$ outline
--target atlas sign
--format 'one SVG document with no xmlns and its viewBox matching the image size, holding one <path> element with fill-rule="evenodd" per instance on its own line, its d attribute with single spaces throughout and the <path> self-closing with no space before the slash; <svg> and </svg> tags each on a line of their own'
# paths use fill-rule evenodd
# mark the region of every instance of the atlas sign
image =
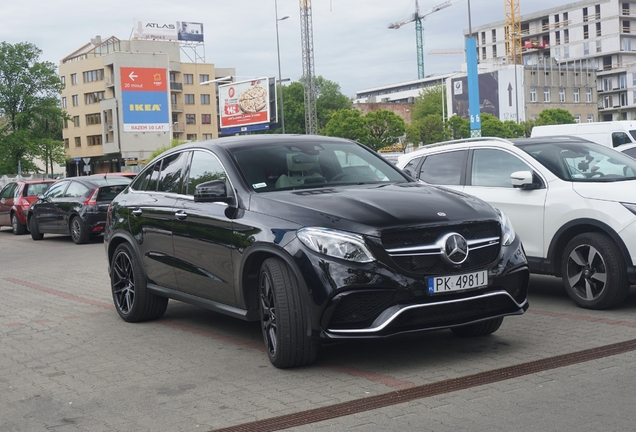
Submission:
<svg viewBox="0 0 636 432">
<path fill-rule="evenodd" d="M 122 67 L 120 69 L 122 100 L 122 108 L 124 128 L 124 132 L 156 132 L 169 131 L 169 107 L 168 88 L 166 78 L 166 69 L 158 68 L 138 68 Z"/>
</svg>

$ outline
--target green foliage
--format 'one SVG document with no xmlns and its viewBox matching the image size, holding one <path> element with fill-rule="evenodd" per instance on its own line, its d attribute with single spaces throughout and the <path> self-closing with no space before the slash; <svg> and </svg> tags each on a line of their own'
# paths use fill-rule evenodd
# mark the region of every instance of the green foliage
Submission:
<svg viewBox="0 0 636 432">
<path fill-rule="evenodd" d="M 324 134 L 328 136 L 339 137 L 345 138 L 360 142 L 364 142 L 368 141 L 369 133 L 366 120 L 358 110 L 352 109 L 341 109 L 334 112 L 323 130 Z"/>
<path fill-rule="evenodd" d="M 468 119 L 455 115 L 454 115 L 448 119 L 446 123 L 451 139 L 459 139 L 466 138 L 470 137 L 470 122 Z"/>
<path fill-rule="evenodd" d="M 566 124 L 570 124 L 575 123 L 574 117 L 569 111 L 562 109 L 546 109 L 541 112 L 538 117 L 536 121 L 536 125 L 543 125 Z"/>
<path fill-rule="evenodd" d="M 62 162 L 60 156 L 63 151 L 63 144 L 61 140 L 61 124 L 64 114 L 59 106 L 58 97 L 63 85 L 55 71 L 55 65 L 50 62 L 38 62 L 41 52 L 35 45 L 28 43 L 18 43 L 13 45 L 5 42 L 0 42 L 0 174 L 12 174 L 18 172 L 18 160 L 24 172 L 39 171 L 33 159 L 40 158 L 47 163 Z"/>
<path fill-rule="evenodd" d="M 399 116 L 391 111 L 385 110 L 380 110 L 368 113 L 364 116 L 369 130 L 369 135 L 366 141 L 362 142 L 376 151 L 386 146 L 398 143 L 401 136 L 403 136 L 406 130 L 406 125 L 403 119 Z"/>
<path fill-rule="evenodd" d="M 443 106 L 444 90 L 443 86 L 440 85 L 436 86 L 424 87 L 413 105 L 412 114 L 412 121 L 414 122 L 424 118 L 429 115 L 436 115 L 443 116 Z"/>
<path fill-rule="evenodd" d="M 150 161 L 152 160 L 166 151 L 185 143 L 184 141 L 180 141 L 176 139 L 172 139 L 170 145 L 161 147 L 156 150 L 150 155 L 149 160 Z"/>
<path fill-rule="evenodd" d="M 412 123 L 407 129 L 406 141 L 417 145 L 422 144 L 424 145 L 444 141 L 447 139 L 446 127 L 440 114 L 430 114 Z"/>
<path fill-rule="evenodd" d="M 298 82 L 294 82 L 287 86 L 283 86 L 283 102 L 285 117 L 285 134 L 304 134 L 305 132 L 304 90 L 302 83 Z M 277 133 L 283 133 L 280 127 L 273 132 Z M 280 105 L 279 107 L 279 125 L 280 123 Z"/>
</svg>

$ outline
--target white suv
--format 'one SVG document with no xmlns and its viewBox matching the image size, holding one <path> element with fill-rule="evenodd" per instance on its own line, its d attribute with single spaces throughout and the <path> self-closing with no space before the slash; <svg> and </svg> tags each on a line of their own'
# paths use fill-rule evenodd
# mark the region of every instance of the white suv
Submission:
<svg viewBox="0 0 636 432">
<path fill-rule="evenodd" d="M 609 148 L 579 138 L 559 136 L 511 140 L 496 138 L 478 138 L 452 141 L 430 145 L 416 151 L 400 156 L 397 166 L 419 180 L 471 194 L 502 210 L 510 219 L 524 246 L 532 272 L 561 276 L 568 294 L 579 306 L 592 309 L 603 309 L 622 303 L 636 279 L 636 160 Z"/>
</svg>

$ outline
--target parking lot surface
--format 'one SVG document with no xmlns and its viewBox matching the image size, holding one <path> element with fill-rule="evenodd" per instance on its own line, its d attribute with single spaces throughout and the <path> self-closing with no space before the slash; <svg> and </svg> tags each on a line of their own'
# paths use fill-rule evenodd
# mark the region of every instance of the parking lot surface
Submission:
<svg viewBox="0 0 636 432">
<path fill-rule="evenodd" d="M 523 316 L 506 318 L 500 330 L 485 338 L 461 339 L 446 330 L 382 340 L 357 341 L 323 347 L 314 366 L 287 370 L 274 369 L 266 356 L 258 323 L 249 323 L 171 300 L 162 320 L 131 325 L 120 319 L 113 307 L 102 238 L 96 238 L 86 245 L 76 246 L 68 236 L 46 235 L 43 241 L 33 242 L 29 235 L 15 236 L 6 228 L 0 231 L 0 348 L 0 431 L 125 431 L 289 430 L 301 431 L 318 430 L 454 431 L 461 430 L 517 431 L 636 431 L 636 291 L 634 287 L 623 306 L 602 312 L 580 309 L 567 297 L 558 278 L 532 276 L 529 311 Z"/>
</svg>

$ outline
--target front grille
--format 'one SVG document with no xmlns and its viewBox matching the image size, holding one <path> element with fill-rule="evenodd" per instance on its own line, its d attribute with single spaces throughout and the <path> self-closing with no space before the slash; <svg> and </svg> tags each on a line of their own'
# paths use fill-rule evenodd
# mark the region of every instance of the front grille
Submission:
<svg viewBox="0 0 636 432">
<path fill-rule="evenodd" d="M 486 222 L 479 222 L 465 223 L 458 225 L 451 225 L 424 227 L 406 230 L 388 230 L 382 233 L 382 243 L 385 249 L 431 245 L 435 244 L 439 238 L 446 234 L 453 232 L 460 234 L 467 240 L 475 240 L 487 238 L 500 238 L 500 224 L 494 220 Z M 460 265 L 453 265 L 443 260 L 441 254 L 427 255 L 407 254 L 391 257 L 395 264 L 404 270 L 411 273 L 433 275 L 442 275 L 453 274 L 487 268 L 499 258 L 499 243 L 480 248 L 470 250 L 467 259 Z"/>
<path fill-rule="evenodd" d="M 363 323 L 370 321 L 368 325 L 383 311 L 397 302 L 395 298 L 396 295 L 394 291 L 377 290 L 379 291 L 371 291 L 353 292 L 348 294 L 339 300 L 336 310 L 331 319 L 331 324 L 339 328 L 355 323 L 357 327 L 364 327 Z"/>
<path fill-rule="evenodd" d="M 521 303 L 526 299 L 529 277 L 529 271 L 519 271 L 507 275 L 496 279 L 494 286 L 506 290 L 517 302 Z"/>
</svg>

